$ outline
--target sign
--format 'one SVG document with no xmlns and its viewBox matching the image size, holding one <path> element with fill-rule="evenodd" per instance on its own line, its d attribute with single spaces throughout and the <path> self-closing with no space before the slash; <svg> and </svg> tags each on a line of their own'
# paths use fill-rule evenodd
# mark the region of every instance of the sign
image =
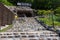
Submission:
<svg viewBox="0 0 60 40">
<path fill-rule="evenodd" d="M 18 6 L 27 6 L 31 7 L 32 5 L 29 3 L 17 3 Z"/>
</svg>

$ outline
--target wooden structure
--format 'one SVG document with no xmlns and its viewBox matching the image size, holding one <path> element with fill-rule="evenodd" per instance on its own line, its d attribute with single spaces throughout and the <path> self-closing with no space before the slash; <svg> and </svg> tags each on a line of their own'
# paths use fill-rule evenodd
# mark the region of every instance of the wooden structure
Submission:
<svg viewBox="0 0 60 40">
<path fill-rule="evenodd" d="M 12 22 L 14 19 L 14 14 L 7 8 L 1 3 L 0 4 L 0 26 L 3 26 L 12 24 Z"/>
<path fill-rule="evenodd" d="M 24 7 L 19 7 L 21 8 L 17 8 L 17 13 L 18 17 L 25 17 L 23 16 L 30 17 L 34 17 L 33 9 Z"/>
</svg>

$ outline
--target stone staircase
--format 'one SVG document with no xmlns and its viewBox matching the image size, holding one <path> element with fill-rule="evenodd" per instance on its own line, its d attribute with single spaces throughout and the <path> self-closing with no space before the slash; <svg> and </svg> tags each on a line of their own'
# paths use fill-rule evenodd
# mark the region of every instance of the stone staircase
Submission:
<svg viewBox="0 0 60 40">
<path fill-rule="evenodd" d="M 8 29 L 8 32 L 23 32 L 28 31 L 26 32 L 31 31 L 36 31 L 45 30 L 45 28 L 41 25 L 32 17 L 21 17 L 16 20 L 14 20 L 13 25 L 13 29 L 12 27 L 9 31 Z"/>
<path fill-rule="evenodd" d="M 57 34 L 53 32 L 49 31 L 42 31 L 38 32 L 10 32 L 10 33 L 8 32 L 4 32 L 0 33 L 0 40 L 59 40 L 59 38 Z"/>
<path fill-rule="evenodd" d="M 41 25 L 32 17 L 26 17 L 28 18 L 24 17 L 22 17 L 18 18 L 18 19 L 13 21 L 13 27 L 10 29 L 6 31 L 8 32 L 1 32 L 0 35 L 0 40 L 59 40 L 60 38 L 58 34 L 54 32 L 46 30 L 45 29 L 42 25 Z"/>
</svg>

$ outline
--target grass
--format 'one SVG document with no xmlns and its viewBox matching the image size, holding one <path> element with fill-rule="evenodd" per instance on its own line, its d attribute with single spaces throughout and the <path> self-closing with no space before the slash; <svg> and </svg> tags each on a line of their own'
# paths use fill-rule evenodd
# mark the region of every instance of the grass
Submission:
<svg viewBox="0 0 60 40">
<path fill-rule="evenodd" d="M 13 25 L 9 25 L 9 26 L 1 30 L 0 31 L 1 32 L 5 32 L 11 28 L 13 27 Z"/>
</svg>

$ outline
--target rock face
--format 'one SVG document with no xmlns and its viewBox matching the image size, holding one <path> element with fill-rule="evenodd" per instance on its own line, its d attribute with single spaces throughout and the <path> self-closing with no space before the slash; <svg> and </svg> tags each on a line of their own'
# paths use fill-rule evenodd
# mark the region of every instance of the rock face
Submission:
<svg viewBox="0 0 60 40">
<path fill-rule="evenodd" d="M 8 25 L 12 24 L 12 22 L 14 18 L 14 14 L 7 8 L 1 3 L 0 4 L 0 26 Z"/>
</svg>

